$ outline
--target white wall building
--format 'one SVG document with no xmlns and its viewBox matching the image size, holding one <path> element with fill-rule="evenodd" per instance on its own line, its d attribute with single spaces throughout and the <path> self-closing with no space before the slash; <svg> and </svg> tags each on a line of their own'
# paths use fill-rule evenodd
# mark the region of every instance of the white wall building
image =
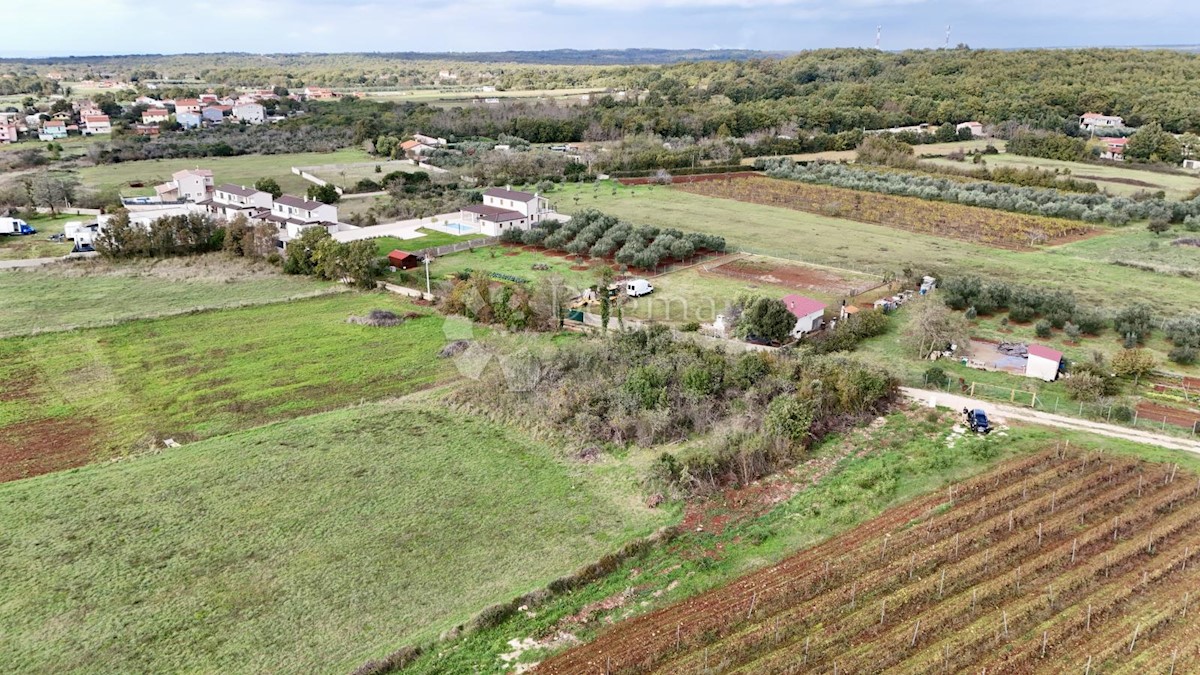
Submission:
<svg viewBox="0 0 1200 675">
<path fill-rule="evenodd" d="M 252 217 L 260 213 L 264 214 L 273 210 L 273 200 L 271 194 L 252 188 L 230 184 L 222 184 L 214 189 L 211 199 L 200 202 L 210 213 L 227 218 L 232 218 L 240 214 Z"/>
<path fill-rule="evenodd" d="M 1120 128 L 1124 127 L 1124 122 L 1122 117 L 1118 116 L 1109 116 L 1090 112 L 1082 115 L 1079 120 L 1080 126 L 1082 129 L 1090 131 L 1099 128 Z"/>
<path fill-rule="evenodd" d="M 792 337 L 798 338 L 821 328 L 823 324 L 823 317 L 827 306 L 817 300 L 794 294 L 790 294 L 781 299 L 796 319 L 796 323 L 791 332 Z"/>
<path fill-rule="evenodd" d="M 158 185 L 155 189 L 160 201 L 169 202 L 184 200 L 198 203 L 207 200 L 214 190 L 213 174 L 211 170 L 197 168 L 178 171 L 172 175 L 172 181 Z"/>
<path fill-rule="evenodd" d="M 233 106 L 232 110 L 232 114 L 235 119 L 252 124 L 263 124 L 266 118 L 265 113 L 265 109 L 261 104 L 255 103 L 245 103 Z"/>
<path fill-rule="evenodd" d="M 81 132 L 85 135 L 112 134 L 112 128 L 110 118 L 106 115 L 91 115 L 84 117 L 84 126 Z"/>
<path fill-rule="evenodd" d="M 1026 368 L 1026 377 L 1034 377 L 1047 381 L 1054 381 L 1057 377 L 1063 356 L 1061 352 L 1042 345 L 1030 344 L 1028 348 L 1028 356 Z"/>
<path fill-rule="evenodd" d="M 536 194 L 497 188 L 492 188 L 483 193 L 483 204 L 464 207 L 461 212 L 461 217 L 464 224 L 478 225 L 482 233 L 488 236 L 498 236 L 512 229 L 529 230 L 535 223 L 552 216 L 554 212 L 550 210 L 546 199 Z"/>
</svg>

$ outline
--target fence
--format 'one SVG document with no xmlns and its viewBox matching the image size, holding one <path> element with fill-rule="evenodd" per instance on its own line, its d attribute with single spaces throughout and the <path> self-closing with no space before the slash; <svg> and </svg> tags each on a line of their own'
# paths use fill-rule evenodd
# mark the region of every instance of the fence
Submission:
<svg viewBox="0 0 1200 675">
<path fill-rule="evenodd" d="M 500 237 L 488 237 L 482 238 L 474 239 L 438 247 L 431 247 L 413 252 L 415 255 L 423 257 L 428 256 L 437 257 L 472 249 L 496 245 L 501 241 Z"/>
<path fill-rule="evenodd" d="M 297 167 L 291 167 L 291 172 L 307 181 L 311 182 L 319 186 L 324 186 L 329 185 L 328 181 L 320 178 Z M 344 191 L 341 187 L 334 186 L 338 195 L 342 195 Z"/>
<path fill-rule="evenodd" d="M 970 382 L 960 379 L 949 378 L 943 383 L 932 383 L 926 375 L 919 379 L 925 388 L 954 393 L 985 400 L 1030 408 L 1044 412 L 1115 424 L 1172 435 L 1200 435 L 1200 417 L 1192 421 L 1190 428 L 1185 424 L 1180 424 L 1169 415 L 1161 415 L 1140 412 L 1136 405 L 1120 401 L 1083 402 L 1066 399 L 1058 395 L 1043 396 L 1034 391 L 1012 387 L 1005 387 L 976 381 Z"/>
</svg>

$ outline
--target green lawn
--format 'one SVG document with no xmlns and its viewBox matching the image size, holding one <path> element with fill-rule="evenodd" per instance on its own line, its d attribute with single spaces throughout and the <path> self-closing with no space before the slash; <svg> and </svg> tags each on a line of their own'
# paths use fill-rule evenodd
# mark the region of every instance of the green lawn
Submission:
<svg viewBox="0 0 1200 675">
<path fill-rule="evenodd" d="M 989 155 L 984 158 L 989 167 L 1005 166 L 1017 168 L 1036 168 L 1052 170 L 1068 170 L 1073 178 L 1094 182 L 1101 188 L 1114 194 L 1128 196 L 1140 191 L 1151 191 L 1164 190 L 1168 199 L 1181 199 L 1200 186 L 1200 177 L 1193 173 L 1185 174 L 1168 174 L 1134 168 L 1130 165 L 1070 162 L 1005 154 Z M 933 162 L 961 168 L 969 168 L 975 165 L 934 158 Z"/>
<path fill-rule="evenodd" d="M 72 242 L 54 242 L 47 240 L 50 235 L 62 233 L 66 222 L 88 220 L 89 216 L 68 215 L 51 218 L 47 216 L 24 220 L 39 231 L 35 235 L 13 236 L 0 236 L 0 260 L 22 259 L 48 257 L 60 257 L 70 252 L 72 248 Z"/>
<path fill-rule="evenodd" d="M 405 644 L 432 639 L 486 607 L 543 586 L 671 520 L 672 510 L 645 509 L 627 468 L 613 461 L 588 467 L 556 458 L 554 451 L 512 430 L 427 402 L 404 401 L 369 405 L 298 419 L 123 462 L 100 465 L 0 485 L 0 588 L 0 661 L 7 672 L 97 672 L 346 673 Z"/>
<path fill-rule="evenodd" d="M 612 184 L 606 183 L 595 189 L 592 185 L 570 185 L 550 194 L 560 212 L 593 207 L 633 222 L 725 236 L 730 248 L 878 274 L 899 273 L 906 267 L 942 272 L 968 273 L 1023 284 L 1038 284 L 1070 290 L 1083 299 L 1111 305 L 1115 298 L 1144 298 L 1149 289 L 1154 289 L 1153 301 L 1166 312 L 1182 312 L 1196 307 L 1197 285 L 1195 280 L 1112 265 L 1097 264 L 1095 260 L 1063 252 L 1061 247 L 1024 252 L 978 246 L 970 243 L 788 209 L 695 195 L 662 187 L 620 187 L 614 196 Z"/>
<path fill-rule="evenodd" d="M 455 235 L 425 228 L 417 229 L 425 236 L 415 239 L 402 239 L 394 237 L 382 237 L 371 240 L 377 243 L 377 249 L 380 255 L 385 255 L 396 249 L 408 251 L 413 251 L 427 248 L 445 246 L 475 239 L 487 237 L 482 234 Z"/>
<path fill-rule="evenodd" d="M 1102 235 L 1049 249 L 1054 254 L 1082 258 L 1102 263 L 1121 263 L 1145 266 L 1168 273 L 1187 273 L 1200 276 L 1200 247 L 1170 244 L 1176 238 L 1200 238 L 1200 232 L 1189 232 L 1178 226 L 1163 235 L 1155 235 L 1142 226 L 1133 225 L 1125 228 L 1112 230 Z"/>
<path fill-rule="evenodd" d="M 405 161 L 393 160 L 389 161 L 380 159 L 376 161 L 363 161 L 348 163 L 328 163 L 300 168 L 318 177 L 343 187 L 353 187 L 360 179 L 369 179 L 378 183 L 386 175 L 393 172 L 411 173 L 421 170 L 415 165 Z"/>
<path fill-rule="evenodd" d="M 523 250 L 516 247 L 502 246 L 491 246 L 461 252 L 437 258 L 430 266 L 430 275 L 436 279 L 444 279 L 469 270 L 479 270 L 500 273 L 533 281 L 552 275 L 559 275 L 569 289 L 579 291 L 597 283 L 597 272 L 592 270 L 578 271 L 569 269 L 575 265 L 574 259 Z M 542 271 L 532 269 L 533 264 L 547 264 L 551 269 Z M 407 240 L 407 245 L 411 247 L 413 240 Z"/>
<path fill-rule="evenodd" d="M 339 294 L 291 302 L 123 323 L 112 327 L 10 339 L 0 343 L 0 449 L 18 457 L 4 466 L 4 478 L 9 479 L 150 447 L 162 447 L 161 439 L 172 438 L 182 442 L 224 434 L 273 421 L 413 391 L 456 376 L 452 363 L 436 356 L 446 342 L 441 318 L 427 311 L 398 327 L 381 328 L 347 324 L 347 318 L 383 308 L 401 314 L 421 309 L 393 294 L 377 292 Z M 72 437 L 69 457 L 46 457 L 58 438 Z"/>
<path fill-rule="evenodd" d="M 138 318 L 151 317 L 197 310 L 273 302 L 320 293 L 337 292 L 343 289 L 333 284 L 280 274 L 273 267 L 248 265 L 242 261 L 218 255 L 202 257 L 111 265 L 98 262 L 80 262 L 35 269 L 0 271 L 0 337 L 107 324 Z"/>
<path fill-rule="evenodd" d="M 85 186 L 96 189 L 118 188 L 126 195 L 152 195 L 154 185 L 169 180 L 173 172 L 183 169 L 200 167 L 213 170 L 215 182 L 248 185 L 263 177 L 274 177 L 286 192 L 303 195 L 306 189 L 312 184 L 291 173 L 291 167 L 371 161 L 370 155 L 359 149 L 343 149 L 328 153 L 300 153 L 269 155 L 248 155 L 232 157 L 186 158 L 181 159 L 147 160 L 83 168 L 78 171 L 80 179 Z M 143 182 L 144 188 L 128 188 L 129 182 Z"/>
</svg>

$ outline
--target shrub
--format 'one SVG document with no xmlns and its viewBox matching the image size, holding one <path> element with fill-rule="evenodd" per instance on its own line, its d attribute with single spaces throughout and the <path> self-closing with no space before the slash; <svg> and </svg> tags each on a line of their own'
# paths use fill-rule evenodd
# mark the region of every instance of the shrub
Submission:
<svg viewBox="0 0 1200 675">
<path fill-rule="evenodd" d="M 1078 372 L 1065 379 L 1064 385 L 1070 397 L 1074 400 L 1088 402 L 1097 401 L 1104 393 L 1105 387 L 1103 378 L 1089 372 Z"/>
<path fill-rule="evenodd" d="M 1068 321 L 1064 324 L 1063 329 L 1067 337 L 1073 342 L 1079 342 L 1081 335 L 1081 329 L 1075 324 Z"/>
<path fill-rule="evenodd" d="M 700 327 L 700 323 L 695 321 L 690 321 L 681 325 L 679 329 L 682 332 L 695 332 L 699 331 Z"/>
<path fill-rule="evenodd" d="M 1011 321 L 1019 323 L 1026 323 L 1034 319 L 1036 315 L 1035 311 L 1030 307 L 1023 305 L 1017 305 L 1010 308 L 1008 313 L 1008 317 Z"/>
<path fill-rule="evenodd" d="M 968 307 L 964 314 L 965 318 L 968 320 L 975 320 L 977 317 L 977 311 L 974 305 Z"/>
<path fill-rule="evenodd" d="M 1197 354 L 1197 350 L 1190 346 L 1176 346 L 1169 352 L 1168 357 L 1171 361 L 1181 365 L 1190 365 L 1196 362 Z"/>
<path fill-rule="evenodd" d="M 1051 336 L 1052 327 L 1049 321 L 1042 319 L 1035 324 L 1035 333 L 1038 338 L 1047 338 Z"/>
<path fill-rule="evenodd" d="M 946 386 L 949 382 L 949 378 L 945 372 L 941 367 L 934 366 L 927 369 L 924 374 L 924 378 L 927 386 L 938 388 Z"/>
</svg>

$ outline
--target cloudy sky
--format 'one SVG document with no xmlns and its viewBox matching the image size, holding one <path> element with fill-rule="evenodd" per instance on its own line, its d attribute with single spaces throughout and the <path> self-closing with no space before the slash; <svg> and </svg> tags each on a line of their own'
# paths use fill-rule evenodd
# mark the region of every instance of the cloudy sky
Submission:
<svg viewBox="0 0 1200 675">
<path fill-rule="evenodd" d="M 952 26 L 951 42 L 980 47 L 1195 44 L 1200 41 L 1200 3 L 1195 0 L 1090 0 L 1086 2 L 1056 2 L 1052 0 L 279 0 L 197 0 L 174 2 L 135 0 L 57 0 L 51 13 L 38 3 L 3 0 L 5 25 L 0 57 L 226 51 L 267 52 L 418 51 L 487 51 L 568 48 L 736 48 L 786 50 L 838 46 L 872 46 L 877 25 L 883 25 L 883 49 L 941 47 L 947 24 Z"/>
</svg>

